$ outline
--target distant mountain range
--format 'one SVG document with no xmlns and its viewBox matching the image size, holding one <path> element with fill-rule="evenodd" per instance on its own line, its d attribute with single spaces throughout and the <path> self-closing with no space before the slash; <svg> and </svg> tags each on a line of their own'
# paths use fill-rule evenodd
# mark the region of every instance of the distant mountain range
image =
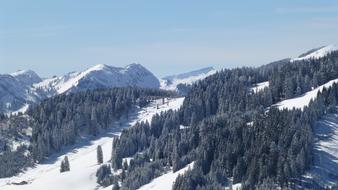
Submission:
<svg viewBox="0 0 338 190">
<path fill-rule="evenodd" d="M 30 105 L 37 103 L 46 98 L 65 93 L 72 93 L 92 89 L 118 87 L 135 86 L 145 88 L 159 88 L 167 90 L 177 91 L 182 94 L 186 94 L 194 82 L 201 80 L 217 72 L 213 67 L 208 67 L 193 71 L 175 75 L 167 76 L 160 79 L 142 65 L 133 63 L 124 67 L 116 67 L 100 64 L 81 72 L 71 72 L 62 76 L 43 79 L 37 75 L 34 71 L 28 70 L 21 70 L 11 74 L 6 74 L 0 75 L 0 113 L 24 112 Z M 317 59 L 323 57 L 332 52 L 338 50 L 338 46 L 334 45 L 329 45 L 313 49 L 300 55 L 299 57 L 290 59 L 285 59 L 286 62 L 293 62 L 310 59 Z"/>
<path fill-rule="evenodd" d="M 73 93 L 90 89 L 135 86 L 145 88 L 159 88 L 167 90 L 179 90 L 175 87 L 180 84 L 185 84 L 190 85 L 194 82 L 202 79 L 216 72 L 213 68 L 210 67 L 186 73 L 165 77 L 162 79 L 157 78 L 154 74 L 141 65 L 133 63 L 124 67 L 116 67 L 100 64 L 81 72 L 71 72 L 61 76 L 43 79 L 37 75 L 34 71 L 28 70 L 20 70 L 14 73 L 0 75 L 0 112 L 7 113 L 11 113 L 24 112 L 28 107 L 30 105 L 37 103 L 46 98 L 65 93 Z"/>
</svg>

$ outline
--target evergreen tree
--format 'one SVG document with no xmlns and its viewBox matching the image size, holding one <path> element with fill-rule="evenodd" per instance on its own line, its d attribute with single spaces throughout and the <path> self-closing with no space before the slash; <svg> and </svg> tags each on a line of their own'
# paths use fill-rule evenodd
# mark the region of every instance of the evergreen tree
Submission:
<svg viewBox="0 0 338 190">
<path fill-rule="evenodd" d="M 97 148 L 97 162 L 98 164 L 102 164 L 103 162 L 103 154 L 101 145 L 98 145 Z"/>
<path fill-rule="evenodd" d="M 68 157 L 66 156 L 65 155 L 64 160 L 61 161 L 60 171 L 61 173 L 64 172 L 70 171 L 70 167 Z"/>
</svg>

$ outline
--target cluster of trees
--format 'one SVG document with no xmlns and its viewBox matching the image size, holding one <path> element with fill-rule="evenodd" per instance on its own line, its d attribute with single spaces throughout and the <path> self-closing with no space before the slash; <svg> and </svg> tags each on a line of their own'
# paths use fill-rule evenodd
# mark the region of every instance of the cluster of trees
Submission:
<svg viewBox="0 0 338 190">
<path fill-rule="evenodd" d="M 22 170 L 22 168 L 31 166 L 33 163 L 33 159 L 27 153 L 27 147 L 21 146 L 14 151 L 8 150 L 7 150 L 0 153 L 0 178 L 9 177 L 10 177 L 18 173 Z"/>
<path fill-rule="evenodd" d="M 0 113 L 0 178 L 4 177 L 8 177 L 12 176 L 21 171 L 22 168 L 30 166 L 34 163 L 29 152 L 29 146 L 24 144 L 20 145 L 19 146 L 20 142 L 24 141 L 28 142 L 30 137 L 28 127 L 28 121 L 23 115 L 13 116 L 10 117 Z"/>
<path fill-rule="evenodd" d="M 241 68 L 221 71 L 193 85 L 187 95 L 182 108 L 176 112 L 171 111 L 154 116 L 151 124 L 147 123 L 139 123 L 135 126 L 122 132 L 121 136 L 113 141 L 112 168 L 117 169 L 124 168 L 122 161 L 125 157 L 134 156 L 134 160 L 141 153 L 145 159 L 141 162 L 134 162 L 132 167 L 128 166 L 128 176 L 132 176 L 133 189 L 151 181 L 154 174 L 164 168 L 172 167 L 175 172 L 194 160 L 194 168 L 177 179 L 173 189 L 219 189 L 231 183 L 242 183 L 244 189 L 250 189 L 270 187 L 295 188 L 299 178 L 312 164 L 313 135 L 312 130 L 313 125 L 323 114 L 336 111 L 338 96 L 338 85 L 334 85 L 318 94 L 318 98 L 314 100 L 303 110 L 279 110 L 271 105 L 282 99 L 293 97 L 335 78 L 338 78 L 338 56 L 336 52 L 326 58 L 295 63 L 285 62 L 281 65 L 259 67 L 261 68 Z M 257 93 L 249 91 L 253 84 L 270 79 L 270 87 Z M 303 83 L 298 94 L 294 87 L 291 94 L 286 93 L 289 87 L 288 80 L 298 78 Z M 131 188 L 127 183 L 122 183 L 122 188 Z M 181 129 L 180 125 L 188 126 Z M 310 79 L 305 81 L 305 77 Z"/>
<path fill-rule="evenodd" d="M 302 60 L 286 64 L 282 67 L 275 70 L 269 78 L 271 89 L 272 98 L 276 101 L 291 98 L 295 96 L 298 96 L 331 80 L 338 78 L 338 51 L 334 51 L 329 55 L 319 59 L 310 59 Z"/>
<path fill-rule="evenodd" d="M 52 153 L 59 150 L 65 145 L 73 144 L 80 135 L 97 135 L 100 131 L 110 127 L 120 127 L 119 119 L 127 118 L 129 113 L 134 106 L 138 106 L 142 107 L 146 105 L 153 99 L 176 96 L 176 93 L 153 89 L 143 89 L 135 87 L 129 87 L 125 88 L 102 89 L 76 93 L 78 94 L 61 95 L 48 99 L 30 109 L 26 115 L 21 114 L 8 116 L 0 113 L 0 177 L 9 177 L 16 174 L 26 167 L 33 165 L 36 161 L 40 161 Z M 14 141 L 19 142 L 23 141 L 32 142 L 29 146 L 24 145 L 17 148 L 13 149 L 12 145 Z M 98 147 L 98 163 L 103 162 L 103 157 L 99 158 L 101 154 Z M 32 136 L 30 133 L 32 128 Z"/>
<path fill-rule="evenodd" d="M 33 130 L 32 135 L 32 152 L 35 160 L 41 161 L 47 156 L 66 145 L 74 144 L 78 136 L 85 134 L 96 136 L 102 130 L 112 127 L 120 127 L 119 120 L 123 117 L 128 118 L 128 114 L 135 105 L 143 106 L 153 98 L 155 98 L 174 95 L 173 93 L 154 89 L 131 88 L 117 88 L 101 90 L 97 90 L 82 92 L 76 94 L 64 95 L 60 95 L 44 101 L 39 105 L 29 110 L 28 113 L 31 118 L 31 125 Z"/>
</svg>

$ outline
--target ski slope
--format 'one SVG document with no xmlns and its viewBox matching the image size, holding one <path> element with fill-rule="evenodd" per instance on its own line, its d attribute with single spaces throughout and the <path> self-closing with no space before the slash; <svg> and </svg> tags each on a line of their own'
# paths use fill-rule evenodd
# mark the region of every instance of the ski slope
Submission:
<svg viewBox="0 0 338 190">
<path fill-rule="evenodd" d="M 309 105 L 310 101 L 316 99 L 318 92 L 321 92 L 324 88 L 328 88 L 332 86 L 334 83 L 338 83 L 338 79 L 334 79 L 306 93 L 301 96 L 294 98 L 285 100 L 273 105 L 279 108 L 280 110 L 287 109 L 294 109 L 292 108 L 299 109 L 303 109 L 304 107 Z"/>
<path fill-rule="evenodd" d="M 0 190 L 16 190 L 18 189 L 27 190 L 88 190 L 101 189 L 96 182 L 96 171 L 99 167 L 96 156 L 96 150 L 98 145 L 102 146 L 104 162 L 108 162 L 111 156 L 112 140 L 114 135 L 119 135 L 121 130 L 123 128 L 128 127 L 138 122 L 147 120 L 151 122 L 152 115 L 172 109 L 175 110 L 179 109 L 183 102 L 184 98 L 166 99 L 167 103 L 162 104 L 162 99 L 154 101 L 147 106 L 141 109 L 136 107 L 129 120 L 124 121 L 122 128 L 118 129 L 111 129 L 96 139 L 85 138 L 75 145 L 64 149 L 63 152 L 51 156 L 48 160 L 41 164 L 37 164 L 35 168 L 30 168 L 25 172 L 13 177 L 0 179 Z M 70 171 L 63 173 L 59 172 L 61 160 L 63 159 L 66 154 L 68 156 L 70 164 Z M 19 183 L 22 182 L 26 182 L 29 184 L 23 185 L 15 185 L 12 183 Z M 157 109 L 157 104 L 160 107 Z"/>
<path fill-rule="evenodd" d="M 311 169 L 305 176 L 305 178 L 311 179 L 315 180 L 318 185 L 322 187 L 326 186 L 330 186 L 338 184 L 338 114 L 329 114 L 324 116 L 321 120 L 317 122 L 314 129 L 316 141 L 314 147 L 314 165 Z"/>
</svg>

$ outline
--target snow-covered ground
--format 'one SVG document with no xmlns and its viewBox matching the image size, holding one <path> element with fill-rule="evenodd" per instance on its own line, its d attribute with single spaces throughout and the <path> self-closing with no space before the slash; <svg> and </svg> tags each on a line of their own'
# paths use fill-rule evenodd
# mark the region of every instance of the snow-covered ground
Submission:
<svg viewBox="0 0 338 190">
<path fill-rule="evenodd" d="M 62 153 L 52 155 L 48 160 L 41 164 L 37 164 L 35 168 L 30 168 L 25 172 L 13 177 L 0 179 L 0 190 L 7 190 L 18 189 L 27 190 L 43 190 L 47 189 L 52 190 L 88 190 L 101 189 L 96 182 L 95 175 L 99 165 L 97 165 L 96 150 L 98 145 L 102 146 L 104 161 L 105 163 L 111 158 L 112 139 L 114 135 L 119 135 L 121 130 L 122 129 L 112 129 L 103 134 L 98 138 L 93 140 L 85 139 L 73 146 L 64 149 Z M 139 121 L 143 121 L 147 120 L 150 122 L 152 116 L 157 113 L 171 109 L 179 109 L 183 102 L 184 98 L 176 98 L 168 100 L 168 103 L 162 104 L 162 99 L 154 101 L 151 104 L 144 108 L 135 110 L 129 120 L 125 121 L 124 126 L 127 127 L 132 125 Z M 70 163 L 70 171 L 63 173 L 59 172 L 61 160 L 63 159 L 65 155 L 67 155 Z M 12 183 L 19 183 L 24 181 L 29 183 L 25 185 L 15 185 Z M 157 109 L 157 105 L 159 105 L 159 109 Z"/>
<path fill-rule="evenodd" d="M 258 83 L 252 86 L 254 87 L 250 88 L 251 91 L 253 91 L 253 93 L 256 93 L 261 91 L 264 90 L 264 89 L 269 87 L 269 81 L 265 81 L 265 82 Z"/>
<path fill-rule="evenodd" d="M 322 91 L 324 88 L 328 88 L 334 84 L 334 83 L 338 83 L 338 79 L 334 79 L 308 92 L 301 96 L 294 98 L 285 100 L 280 102 L 274 105 L 277 107 L 281 110 L 284 109 L 294 109 L 292 108 L 299 109 L 303 109 L 304 107 L 309 105 L 310 101 L 316 99 L 317 95 L 317 93 Z"/>
<path fill-rule="evenodd" d="M 182 74 L 177 76 L 173 76 L 166 78 L 160 80 L 161 86 L 160 88 L 166 90 L 177 90 L 177 86 L 180 84 L 192 85 L 194 83 L 200 80 L 202 80 L 209 76 L 215 74 L 217 71 L 215 69 L 211 68 L 204 72 L 196 73 L 196 71 L 191 73 L 194 73 L 190 75 L 189 74 L 189 73 Z"/>
<path fill-rule="evenodd" d="M 241 190 L 242 184 L 240 183 L 236 183 L 238 184 L 233 184 L 231 188 L 230 187 L 226 187 L 225 190 Z"/>
<path fill-rule="evenodd" d="M 173 173 L 173 171 L 171 171 L 153 180 L 148 184 L 145 185 L 138 189 L 141 190 L 171 190 L 176 178 L 181 174 L 181 175 L 183 174 L 190 169 L 192 169 L 194 163 L 190 163 L 192 164 L 189 164 L 185 167 L 180 170 Z"/>
<path fill-rule="evenodd" d="M 305 176 L 305 178 L 313 179 L 321 186 L 330 186 L 338 184 L 338 114 L 328 114 L 319 121 L 317 123 L 314 130 L 316 140 L 314 148 L 314 165 L 311 169 Z"/>
<path fill-rule="evenodd" d="M 303 60 L 312 59 L 317 59 L 321 58 L 334 51 L 336 51 L 338 50 L 338 46 L 336 45 L 327 45 L 329 46 L 325 46 L 319 49 L 304 56 L 303 56 L 296 58 L 291 59 L 291 62 Z"/>
</svg>

